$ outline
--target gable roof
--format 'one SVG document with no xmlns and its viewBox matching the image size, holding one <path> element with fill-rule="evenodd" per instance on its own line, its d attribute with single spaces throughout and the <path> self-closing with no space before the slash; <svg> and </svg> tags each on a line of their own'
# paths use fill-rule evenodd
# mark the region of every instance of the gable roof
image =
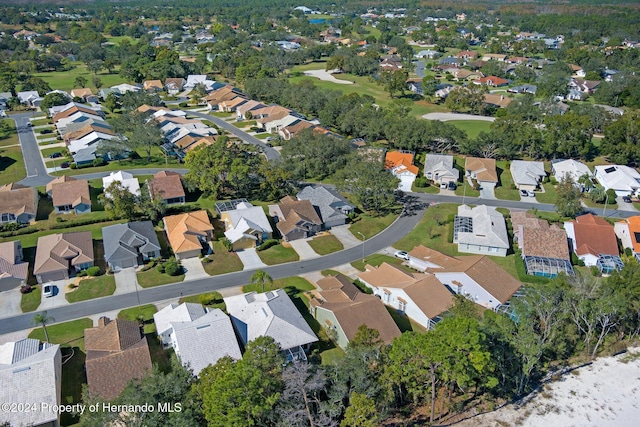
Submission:
<svg viewBox="0 0 640 427">
<path fill-rule="evenodd" d="M 405 171 L 407 171 L 417 176 L 419 174 L 419 170 L 417 166 L 413 165 L 413 160 L 414 156 L 413 153 L 405 153 L 398 151 L 390 151 L 386 153 L 384 167 L 386 169 L 392 169 L 394 174 L 399 174 Z"/>
<path fill-rule="evenodd" d="M 524 226 L 520 225 L 518 231 L 518 243 L 522 251 L 522 256 L 533 256 L 566 260 L 570 260 L 568 243 L 565 231 L 556 227 L 546 227 Z"/>
<path fill-rule="evenodd" d="M 492 94 L 488 93 L 483 95 L 484 103 L 495 105 L 499 107 L 505 108 L 509 106 L 515 99 L 499 94 Z"/>
<path fill-rule="evenodd" d="M 280 289 L 259 294 L 255 292 L 224 298 L 228 311 L 237 329 L 241 327 L 246 329 L 240 334 L 245 344 L 260 336 L 270 336 L 278 343 L 283 350 L 294 348 L 318 341 L 316 336 L 305 320 L 284 290 Z"/>
<path fill-rule="evenodd" d="M 551 166 L 554 175 L 558 181 L 561 181 L 564 176 L 568 175 L 573 178 L 574 182 L 577 182 L 580 177 L 584 175 L 592 176 L 593 175 L 591 171 L 588 166 L 580 162 L 573 159 L 560 159 L 556 161 L 552 161 Z"/>
<path fill-rule="evenodd" d="M 284 216 L 284 220 L 281 219 L 276 225 L 283 235 L 288 233 L 292 230 L 297 227 L 300 222 L 308 222 L 317 225 L 322 225 L 322 221 L 309 200 L 294 200 L 291 196 L 287 196 L 281 199 L 281 203 L 277 205 Z"/>
<path fill-rule="evenodd" d="M 510 247 L 505 218 L 501 213 L 497 212 L 496 208 L 484 205 L 480 205 L 473 208 L 466 205 L 459 205 L 457 217 L 467 217 L 471 218 L 472 229 L 468 231 L 457 231 L 454 236 L 455 243 L 466 243 L 470 244 L 495 247 L 508 249 Z"/>
<path fill-rule="evenodd" d="M 224 211 L 225 215 L 229 218 L 229 228 L 225 231 L 225 235 L 232 243 L 238 241 L 243 237 L 254 238 L 246 233 L 252 230 L 269 233 L 273 232 L 272 228 L 266 215 L 262 207 L 258 206 L 254 206 L 248 202 L 243 202 L 236 205 L 235 209 Z"/>
<path fill-rule="evenodd" d="M 166 78 L 164 84 L 168 89 L 175 89 L 181 90 L 185 83 L 185 79 L 183 78 Z"/>
<path fill-rule="evenodd" d="M 633 253 L 640 253 L 640 216 L 636 215 L 628 218 L 622 222 L 627 224 L 629 231 L 633 248 Z"/>
<path fill-rule="evenodd" d="M 75 89 L 71 90 L 70 95 L 73 97 L 85 98 L 84 97 L 93 95 L 92 90 L 89 88 L 77 88 L 79 89 Z"/>
<path fill-rule="evenodd" d="M 76 232 L 46 235 L 38 238 L 36 254 L 34 265 L 33 274 L 39 274 L 69 269 L 69 261 L 72 266 L 94 262 L 93 242 L 90 230 L 83 232 Z"/>
<path fill-rule="evenodd" d="M 513 160 L 511 163 L 510 169 L 515 185 L 532 185 L 536 186 L 546 174 L 543 162 L 537 161 L 531 161 Z"/>
<path fill-rule="evenodd" d="M 640 187 L 640 174 L 635 169 L 625 165 L 605 165 L 603 166 L 595 166 L 594 168 L 596 177 L 605 188 L 611 188 L 615 190 L 626 191 L 634 191 Z"/>
<path fill-rule="evenodd" d="M 344 210 L 351 211 L 355 208 L 343 198 L 333 193 L 324 187 L 322 186 L 306 186 L 295 196 L 300 200 L 309 200 L 313 206 L 317 207 L 323 222 L 333 221 L 339 219 L 346 219 L 347 215 L 343 213 Z"/>
<path fill-rule="evenodd" d="M 86 373 L 89 393 L 93 396 L 98 396 L 106 400 L 111 400 L 118 396 L 131 379 L 139 379 L 152 372 L 152 364 L 147 339 L 142 333 L 138 322 L 120 319 L 111 321 L 107 318 L 101 318 L 97 327 L 85 329 L 84 333 L 86 353 Z"/>
<path fill-rule="evenodd" d="M 147 80 L 143 82 L 143 88 L 146 90 L 153 89 L 157 89 L 161 90 L 163 89 L 163 85 L 161 81 L 162 80 Z"/>
<path fill-rule="evenodd" d="M 456 181 L 459 177 L 459 171 L 454 167 L 454 163 L 453 156 L 449 155 L 444 155 L 428 153 L 425 158 L 424 171 L 425 176 L 429 173 L 441 172 L 445 172 L 453 177 L 454 177 Z"/>
<path fill-rule="evenodd" d="M 596 255 L 618 255 L 619 251 L 613 226 L 603 219 L 589 213 L 578 217 L 573 221 L 568 222 L 573 226 L 573 233 L 575 237 L 575 251 L 579 256 L 589 254 Z"/>
<path fill-rule="evenodd" d="M 471 157 L 467 157 L 465 161 L 465 170 L 475 173 L 478 181 L 494 182 L 497 183 L 498 179 L 496 168 L 496 159 Z"/>
<path fill-rule="evenodd" d="M 15 183 L 7 184 L 0 187 L 0 213 L 11 213 L 17 216 L 23 213 L 28 213 L 35 216 L 37 207 L 36 202 L 37 192 L 35 188 L 28 187 Z"/>
<path fill-rule="evenodd" d="M 191 303 L 185 303 L 179 304 L 173 303 L 168 305 L 153 315 L 157 333 L 160 335 L 172 329 L 171 323 L 176 322 L 191 322 L 206 314 L 206 310 L 201 304 Z"/>
<path fill-rule="evenodd" d="M 65 181 L 53 183 L 51 186 L 51 194 L 52 202 L 54 207 L 59 206 L 71 205 L 74 208 L 81 204 L 85 204 L 91 206 L 91 201 L 89 189 L 89 185 L 87 180 L 76 180 L 74 179 Z"/>
<path fill-rule="evenodd" d="M 110 262 L 137 257 L 139 253 L 145 253 L 159 251 L 161 247 L 151 221 L 139 221 L 107 226 L 102 229 L 103 235 L 104 255 L 105 261 Z"/>
<path fill-rule="evenodd" d="M 14 277 L 22 280 L 26 280 L 28 276 L 28 262 L 18 261 L 22 256 L 19 249 L 20 247 L 20 241 L 11 241 L 0 243 L 0 280 L 9 277 Z"/>
<path fill-rule="evenodd" d="M 177 215 L 169 216 L 164 217 L 165 230 L 167 234 L 169 242 L 174 252 L 178 253 L 190 251 L 202 248 L 198 235 L 202 237 L 207 236 L 207 232 L 213 232 L 213 227 L 209 219 L 207 211 L 201 210 Z"/>
<path fill-rule="evenodd" d="M 130 173 L 123 171 L 116 172 L 110 172 L 109 175 L 102 178 L 103 186 L 104 189 L 107 189 L 112 183 L 116 181 L 120 182 L 121 186 L 126 189 L 130 192 L 135 195 L 140 195 L 140 188 L 138 179 L 136 178 Z M 109 196 L 106 192 L 104 196 Z"/>
<path fill-rule="evenodd" d="M 185 197 L 185 193 L 179 173 L 167 171 L 160 171 L 153 176 L 155 177 L 147 182 L 152 199 L 159 195 L 162 199 L 168 199 Z"/>
</svg>

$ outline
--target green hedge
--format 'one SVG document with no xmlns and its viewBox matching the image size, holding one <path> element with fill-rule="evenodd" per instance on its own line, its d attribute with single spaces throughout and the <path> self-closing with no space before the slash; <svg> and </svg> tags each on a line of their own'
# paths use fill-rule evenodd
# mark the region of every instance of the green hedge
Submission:
<svg viewBox="0 0 640 427">
<path fill-rule="evenodd" d="M 276 245 L 279 244 L 279 241 L 275 239 L 270 239 L 266 240 L 260 245 L 255 249 L 258 251 L 263 251 L 270 248 L 271 247 Z"/>
</svg>

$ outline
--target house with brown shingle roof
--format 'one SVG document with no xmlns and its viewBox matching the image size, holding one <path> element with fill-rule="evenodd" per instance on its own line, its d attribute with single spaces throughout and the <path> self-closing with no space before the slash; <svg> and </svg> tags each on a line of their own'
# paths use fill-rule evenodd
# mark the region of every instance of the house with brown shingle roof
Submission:
<svg viewBox="0 0 640 427">
<path fill-rule="evenodd" d="M 0 292 L 12 289 L 20 285 L 25 284 L 28 276 L 28 262 L 24 262 L 21 241 L 17 240 L 8 242 L 0 243 Z"/>
<path fill-rule="evenodd" d="M 499 77 L 495 76 L 489 76 L 485 77 L 482 77 L 478 79 L 473 81 L 473 84 L 478 85 L 484 85 L 492 87 L 497 87 L 504 86 L 508 84 L 509 84 L 509 80 L 503 79 Z"/>
<path fill-rule="evenodd" d="M 148 180 L 148 188 L 151 198 L 154 199 L 157 197 L 161 198 L 167 205 L 178 204 L 185 204 L 185 193 L 179 173 L 168 171 L 160 171 L 154 175 L 154 179 Z"/>
<path fill-rule="evenodd" d="M 276 205 L 269 205 L 269 214 L 273 217 L 277 227 L 285 241 L 290 241 L 309 237 L 320 231 L 323 223 L 314 207 L 309 200 L 296 200 L 290 196 L 286 196 Z"/>
<path fill-rule="evenodd" d="M 38 203 L 38 194 L 35 188 L 25 186 L 15 183 L 11 183 L 0 187 L 0 224 L 16 222 L 20 224 L 27 224 L 35 220 Z"/>
<path fill-rule="evenodd" d="M 442 284 L 435 275 L 423 273 L 410 273 L 397 266 L 386 263 L 382 263 L 378 268 L 367 264 L 363 273 L 358 274 L 358 278 L 373 291 L 374 296 L 380 298 L 383 303 L 404 313 L 411 319 L 428 329 L 432 328 L 440 319 L 442 314 L 455 304 L 453 292 Z"/>
<path fill-rule="evenodd" d="M 183 88 L 185 83 L 185 79 L 183 78 L 167 78 L 164 83 L 164 86 L 166 90 L 170 95 L 174 95 L 180 92 Z"/>
<path fill-rule="evenodd" d="M 87 180 L 78 180 L 75 179 L 51 184 L 51 198 L 56 214 L 72 213 L 81 214 L 91 212 L 91 201 L 89 189 L 89 185 Z"/>
<path fill-rule="evenodd" d="M 182 259 L 196 257 L 202 253 L 203 249 L 209 249 L 209 243 L 213 238 L 213 233 L 214 229 L 210 221 L 206 210 L 201 210 L 172 216 L 167 216 L 163 218 L 164 226 L 169 242 L 177 259 Z"/>
<path fill-rule="evenodd" d="M 306 129 L 314 128 L 316 126 L 310 122 L 305 120 L 299 119 L 291 124 L 283 127 L 277 133 L 285 140 L 289 140 L 294 137 L 300 132 Z"/>
<path fill-rule="evenodd" d="M 148 343 L 138 323 L 139 322 L 120 319 L 111 320 L 102 316 L 98 321 L 98 326 L 93 328 L 85 329 L 84 334 L 86 354 L 85 366 L 87 379 L 88 390 L 90 397 L 98 397 L 106 401 L 112 400 L 118 396 L 130 381 L 140 379 L 152 373 L 152 365 Z"/>
<path fill-rule="evenodd" d="M 494 188 L 498 182 L 498 178 L 495 159 L 485 158 L 467 157 L 465 161 L 465 175 L 473 179 L 477 180 L 481 187 Z"/>
<path fill-rule="evenodd" d="M 67 279 L 79 271 L 93 266 L 94 262 L 94 256 L 92 236 L 90 231 L 65 233 L 42 236 L 38 238 L 36 253 L 33 272 L 36 277 L 38 283 Z"/>
<path fill-rule="evenodd" d="M 596 266 L 603 273 L 608 274 L 614 271 L 622 269 L 624 265 L 619 256 L 619 251 L 614 227 L 604 219 L 590 213 L 580 216 L 572 221 L 568 221 L 564 223 L 564 228 L 569 240 L 571 249 L 586 266 Z"/>
<path fill-rule="evenodd" d="M 485 104 L 494 105 L 500 108 L 505 108 L 509 106 L 515 99 L 501 94 L 492 94 L 488 93 L 483 95 L 483 99 Z"/>
<path fill-rule="evenodd" d="M 143 82 L 143 89 L 148 92 L 154 93 L 163 91 L 164 87 L 161 81 L 162 80 L 147 80 Z"/>
<path fill-rule="evenodd" d="M 334 340 L 344 350 L 358 332 L 358 328 L 362 325 L 379 332 L 379 337 L 385 344 L 389 344 L 397 337 L 402 334 L 393 319 L 379 298 L 362 292 L 344 275 L 340 274 L 336 276 L 329 276 L 318 281 L 318 285 L 321 290 L 318 294 L 319 298 L 312 299 L 310 303 L 310 309 L 314 317 L 320 324 L 334 336 Z"/>
<path fill-rule="evenodd" d="M 207 105 L 210 110 L 218 110 L 221 102 L 233 99 L 242 94 L 239 90 L 230 85 L 226 85 L 209 93 L 204 99 Z"/>
<path fill-rule="evenodd" d="M 98 102 L 99 100 L 98 96 L 93 94 L 91 89 L 89 88 L 80 88 L 78 89 L 73 89 L 70 93 L 71 97 L 76 98 L 81 98 L 83 102 Z"/>
</svg>

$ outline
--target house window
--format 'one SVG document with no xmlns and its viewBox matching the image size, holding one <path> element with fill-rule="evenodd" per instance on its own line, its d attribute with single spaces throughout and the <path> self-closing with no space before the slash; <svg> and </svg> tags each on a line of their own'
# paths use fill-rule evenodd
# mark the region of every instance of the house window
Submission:
<svg viewBox="0 0 640 427">
<path fill-rule="evenodd" d="M 406 302 L 402 301 L 399 301 L 399 305 L 398 309 L 403 312 L 407 311 L 406 310 Z"/>
<path fill-rule="evenodd" d="M 490 247 L 489 250 L 491 252 L 496 253 L 498 252 L 498 248 L 496 247 Z"/>
<path fill-rule="evenodd" d="M 15 215 L 10 213 L 2 213 L 1 217 L 1 221 L 4 222 L 15 221 Z"/>
</svg>

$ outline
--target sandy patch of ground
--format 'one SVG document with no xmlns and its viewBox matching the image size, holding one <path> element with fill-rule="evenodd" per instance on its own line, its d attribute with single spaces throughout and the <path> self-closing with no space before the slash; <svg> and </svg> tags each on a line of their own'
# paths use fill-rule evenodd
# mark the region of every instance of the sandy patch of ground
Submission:
<svg viewBox="0 0 640 427">
<path fill-rule="evenodd" d="M 349 85 L 354 83 L 352 81 L 337 79 L 332 75 L 331 70 L 327 71 L 322 69 L 318 70 L 312 70 L 304 71 L 304 75 L 318 78 L 318 79 L 335 83 L 340 84 L 344 84 Z"/>
<path fill-rule="evenodd" d="M 519 407 L 511 404 L 491 413 L 483 414 L 456 424 L 456 427 L 496 426 L 547 427 L 582 427 L 586 426 L 611 427 L 630 427 L 640 425 L 640 349 L 636 348 L 627 353 L 614 357 L 600 358 L 590 365 L 567 373 L 558 380 L 547 383 L 525 404 Z"/>
</svg>

